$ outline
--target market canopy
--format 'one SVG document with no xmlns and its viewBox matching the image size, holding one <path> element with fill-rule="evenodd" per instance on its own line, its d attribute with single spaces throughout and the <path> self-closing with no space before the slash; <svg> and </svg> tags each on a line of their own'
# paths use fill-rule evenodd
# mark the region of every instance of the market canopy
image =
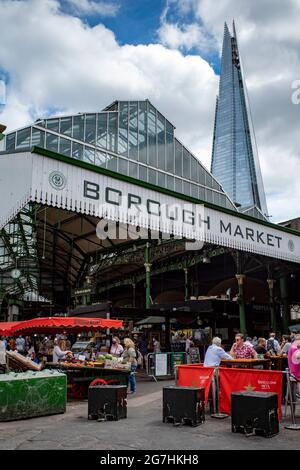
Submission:
<svg viewBox="0 0 300 470">
<path fill-rule="evenodd" d="M 4 322 L 0 323 L 0 335 L 9 336 L 13 335 L 13 328 L 17 326 L 21 322 Z"/>
<path fill-rule="evenodd" d="M 122 328 L 122 320 L 115 320 L 99 318 L 85 318 L 63 317 L 46 317 L 44 318 L 35 318 L 30 320 L 19 322 L 0 323 L 0 330 L 1 334 L 9 336 L 18 334 L 49 333 L 64 332 L 75 333 L 81 331 L 92 331 L 109 328 Z"/>
</svg>

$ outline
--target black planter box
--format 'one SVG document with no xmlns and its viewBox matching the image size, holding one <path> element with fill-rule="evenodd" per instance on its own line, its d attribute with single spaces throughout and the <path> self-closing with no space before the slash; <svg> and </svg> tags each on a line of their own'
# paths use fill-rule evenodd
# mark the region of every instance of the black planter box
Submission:
<svg viewBox="0 0 300 470">
<path fill-rule="evenodd" d="M 242 432 L 246 434 L 260 434 L 266 437 L 271 437 L 279 433 L 278 410 L 278 396 L 276 393 L 256 392 L 237 392 L 231 394 L 232 422 L 232 432 Z"/>
<path fill-rule="evenodd" d="M 185 423 L 193 426 L 197 426 L 201 424 L 205 421 L 204 406 L 205 408 L 205 388 L 192 387 L 168 386 L 163 388 L 163 422 L 173 422 L 174 425 Z"/>
<path fill-rule="evenodd" d="M 117 420 L 127 417 L 127 387 L 120 385 L 107 385 L 105 386 L 93 386 L 88 388 L 88 419 L 109 420 Z"/>
</svg>

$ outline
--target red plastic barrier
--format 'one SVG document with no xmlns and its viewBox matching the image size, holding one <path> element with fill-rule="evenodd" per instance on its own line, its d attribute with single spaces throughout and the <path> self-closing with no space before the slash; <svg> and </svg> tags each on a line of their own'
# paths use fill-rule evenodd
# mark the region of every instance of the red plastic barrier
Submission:
<svg viewBox="0 0 300 470">
<path fill-rule="evenodd" d="M 177 369 L 177 385 L 182 386 L 201 387 L 205 387 L 205 402 L 209 401 L 208 400 L 209 392 L 214 371 L 214 367 L 205 367 L 201 364 L 191 364 L 187 365 L 179 365 Z"/>
<path fill-rule="evenodd" d="M 231 368 L 222 368 L 219 369 L 220 385 L 220 411 L 229 414 L 231 413 L 231 392 L 237 392 L 244 391 L 273 392 L 278 394 L 278 416 L 281 421 L 282 417 L 281 409 L 282 391 L 282 371 L 257 370 L 253 369 Z"/>
</svg>

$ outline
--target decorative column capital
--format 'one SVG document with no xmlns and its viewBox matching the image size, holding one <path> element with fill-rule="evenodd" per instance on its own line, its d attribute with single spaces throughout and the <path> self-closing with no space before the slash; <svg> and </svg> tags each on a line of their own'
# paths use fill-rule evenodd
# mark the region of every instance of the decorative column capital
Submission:
<svg viewBox="0 0 300 470">
<path fill-rule="evenodd" d="M 276 281 L 273 279 L 267 279 L 268 286 L 270 290 L 274 288 L 274 285 Z"/>
<path fill-rule="evenodd" d="M 244 283 L 244 279 L 245 281 L 246 275 L 244 274 L 236 274 L 236 276 L 235 276 L 238 282 L 238 285 L 243 285 Z"/>
<path fill-rule="evenodd" d="M 151 272 L 151 268 L 152 264 L 150 263 L 145 263 L 144 266 L 146 270 L 146 272 Z"/>
<path fill-rule="evenodd" d="M 183 269 L 184 273 L 188 273 L 189 269 L 186 267 L 184 268 Z"/>
</svg>

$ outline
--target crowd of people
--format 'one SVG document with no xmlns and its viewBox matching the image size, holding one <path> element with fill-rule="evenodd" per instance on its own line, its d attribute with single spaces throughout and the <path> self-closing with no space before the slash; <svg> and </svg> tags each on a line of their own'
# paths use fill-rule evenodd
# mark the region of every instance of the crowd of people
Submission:
<svg viewBox="0 0 300 470">
<path fill-rule="evenodd" d="M 54 336 L 24 336 L 20 335 L 16 338 L 10 338 L 0 337 L 0 364 L 2 355 L 5 363 L 5 351 L 15 351 L 37 363 L 47 359 L 55 363 L 65 360 L 73 355 L 71 348 L 72 344 L 76 341 L 76 337 L 72 338 L 72 342 L 68 336 L 61 334 Z M 143 335 L 143 337 L 124 338 L 121 343 L 120 337 L 112 336 L 108 352 L 115 357 L 122 357 L 124 361 L 131 363 L 131 373 L 129 377 L 130 393 L 135 393 L 136 389 L 136 382 L 135 373 L 138 367 L 146 368 L 146 357 L 149 350 L 153 351 L 157 353 L 161 352 L 161 347 L 159 342 L 156 337 L 152 338 L 151 346 Z M 93 355 L 97 355 L 101 350 L 101 343 L 94 342 L 91 339 Z"/>
<path fill-rule="evenodd" d="M 240 333 L 235 334 L 235 342 L 227 354 L 221 345 L 222 341 L 220 337 L 215 337 L 212 339 L 212 343 L 208 348 L 205 355 L 204 366 L 219 366 L 222 360 L 245 359 L 255 359 L 270 358 L 273 356 L 278 356 L 287 355 L 290 370 L 295 372 L 294 375 L 300 378 L 300 334 L 293 333 L 290 335 L 283 335 L 281 342 L 276 339 L 275 333 L 271 332 L 268 338 L 269 339 L 253 337 L 255 338 L 250 338 Z"/>
</svg>

